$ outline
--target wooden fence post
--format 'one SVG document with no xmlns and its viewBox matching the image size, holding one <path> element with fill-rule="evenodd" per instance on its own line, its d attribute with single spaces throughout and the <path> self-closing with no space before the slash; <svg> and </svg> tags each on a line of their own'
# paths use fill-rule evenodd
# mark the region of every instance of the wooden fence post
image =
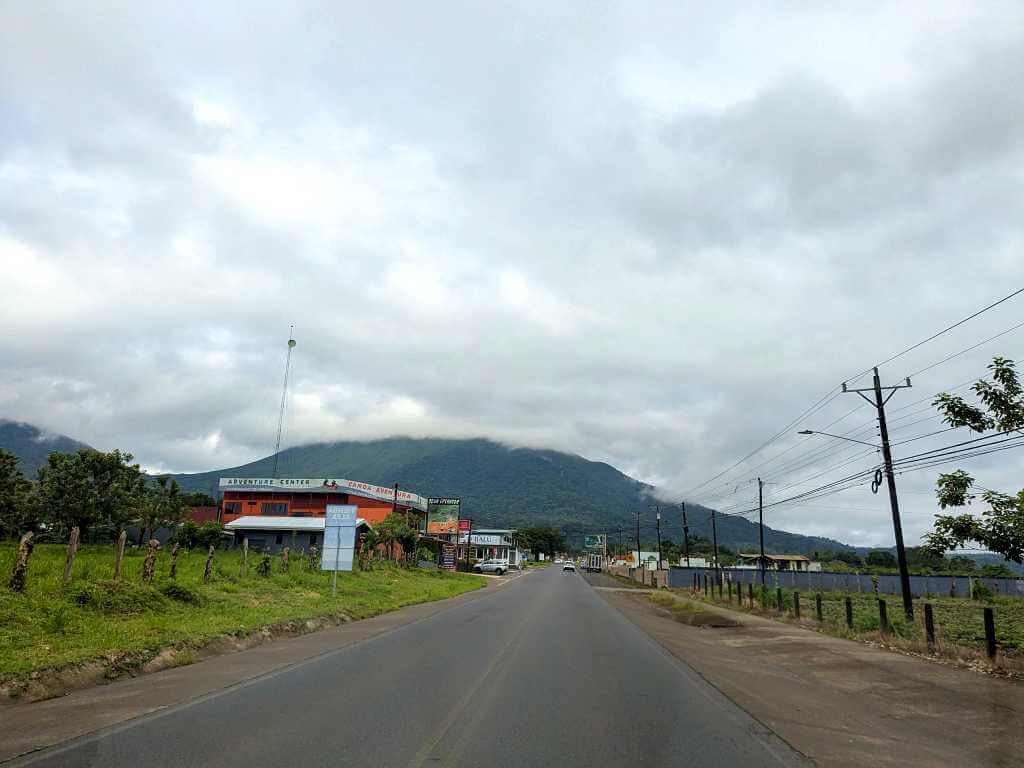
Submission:
<svg viewBox="0 0 1024 768">
<path fill-rule="evenodd" d="M 853 609 L 851 597 L 847 596 L 845 598 L 845 606 L 846 622 L 848 629 L 853 629 Z"/>
<path fill-rule="evenodd" d="M 247 558 L 248 548 L 248 541 L 247 537 L 243 537 L 242 544 L 242 553 L 240 563 L 240 576 L 244 578 L 246 575 Z"/>
<path fill-rule="evenodd" d="M 996 655 L 996 637 L 994 623 L 994 615 L 992 607 L 984 607 L 984 624 L 986 640 L 986 649 L 988 658 L 994 659 Z"/>
<path fill-rule="evenodd" d="M 14 566 L 8 585 L 11 590 L 15 592 L 22 592 L 24 589 L 29 561 L 30 556 L 34 546 L 33 541 L 34 535 L 31 531 L 26 533 L 21 537 Z"/>
<path fill-rule="evenodd" d="M 754 596 L 753 581 L 748 584 L 748 597 L 750 609 L 754 609 Z"/>
<path fill-rule="evenodd" d="M 67 551 L 66 560 L 63 575 L 63 583 L 68 584 L 71 580 L 73 564 L 76 556 L 80 538 L 80 530 L 77 525 L 71 529 Z"/>
<path fill-rule="evenodd" d="M 880 630 L 881 634 L 888 634 L 890 629 L 887 614 L 886 600 L 879 598 L 878 603 Z"/>
<path fill-rule="evenodd" d="M 924 617 L 927 645 L 928 643 L 929 648 L 933 648 L 935 644 L 935 630 L 933 612 L 933 606 L 929 603 L 924 603 Z"/>
<path fill-rule="evenodd" d="M 776 589 L 777 611 L 781 614 L 784 610 L 784 605 L 782 589 L 781 587 L 777 587 Z"/>
<path fill-rule="evenodd" d="M 281 572 L 287 573 L 289 569 L 289 548 L 285 547 L 281 554 Z"/>
<path fill-rule="evenodd" d="M 816 611 L 816 616 L 818 621 L 822 623 L 823 619 L 822 598 L 820 593 L 817 593 L 815 597 Z"/>
<path fill-rule="evenodd" d="M 126 531 L 122 529 L 118 537 L 116 546 L 115 555 L 114 580 L 118 580 L 121 575 L 123 558 L 127 535 Z"/>
<path fill-rule="evenodd" d="M 171 554 L 171 558 L 169 576 L 173 581 L 176 577 L 177 558 L 178 556 L 180 547 L 178 543 L 175 543 L 172 548 Z"/>
<path fill-rule="evenodd" d="M 801 618 L 800 599 L 800 594 L 798 591 L 794 591 L 794 612 L 795 618 L 799 619 Z"/>
<path fill-rule="evenodd" d="M 159 545 L 159 541 L 155 539 L 150 539 L 148 546 L 149 548 L 143 566 L 142 579 L 144 583 L 151 583 L 153 579 L 154 573 L 156 556 Z"/>
<path fill-rule="evenodd" d="M 214 545 L 210 545 L 207 558 L 205 563 L 203 579 L 203 584 L 208 583 L 211 575 L 215 549 Z"/>
</svg>

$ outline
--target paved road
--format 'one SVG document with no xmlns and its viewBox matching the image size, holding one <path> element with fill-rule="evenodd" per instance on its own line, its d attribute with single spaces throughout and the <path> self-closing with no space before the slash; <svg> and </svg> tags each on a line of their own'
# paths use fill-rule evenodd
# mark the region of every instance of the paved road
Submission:
<svg viewBox="0 0 1024 768">
<path fill-rule="evenodd" d="M 580 576 L 550 568 L 513 580 L 485 596 L 375 638 L 214 695 L 29 758 L 23 763 L 39 766 L 304 766 L 513 766 L 517 768 L 619 765 L 680 766 L 804 766 L 808 762 L 670 655 L 599 596 Z"/>
</svg>

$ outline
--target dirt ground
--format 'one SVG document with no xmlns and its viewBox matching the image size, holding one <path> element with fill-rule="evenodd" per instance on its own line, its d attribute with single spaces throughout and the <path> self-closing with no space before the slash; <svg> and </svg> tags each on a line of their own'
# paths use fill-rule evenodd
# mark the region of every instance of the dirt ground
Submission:
<svg viewBox="0 0 1024 768">
<path fill-rule="evenodd" d="M 647 593 L 598 589 L 600 594 L 666 648 L 748 712 L 821 766 L 1024 766 L 1024 686 L 851 641 L 741 613 L 713 608 L 736 621 L 732 627 L 697 627 L 678 622 L 671 611 L 651 601 Z"/>
</svg>

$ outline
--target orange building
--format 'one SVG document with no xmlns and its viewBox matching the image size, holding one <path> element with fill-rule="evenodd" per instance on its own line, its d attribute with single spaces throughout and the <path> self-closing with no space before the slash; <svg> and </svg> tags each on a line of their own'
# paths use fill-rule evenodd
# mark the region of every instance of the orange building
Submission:
<svg viewBox="0 0 1024 768">
<path fill-rule="evenodd" d="M 221 521 L 226 524 L 244 516 L 309 517 L 325 517 L 327 504 L 355 505 L 358 509 L 357 516 L 373 526 L 382 521 L 394 509 L 411 512 L 421 519 L 426 514 L 427 500 L 419 495 L 393 487 L 385 487 L 357 481 L 334 478 L 249 478 L 228 477 L 219 479 L 219 488 L 223 496 L 221 504 Z"/>
</svg>

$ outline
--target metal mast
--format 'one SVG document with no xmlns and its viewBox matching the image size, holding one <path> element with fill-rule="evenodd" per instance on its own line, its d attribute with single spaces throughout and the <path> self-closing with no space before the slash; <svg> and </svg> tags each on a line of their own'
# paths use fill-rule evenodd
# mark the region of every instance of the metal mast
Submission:
<svg viewBox="0 0 1024 768">
<path fill-rule="evenodd" d="M 278 474 L 279 456 L 286 402 L 287 391 L 290 371 L 290 361 L 293 348 L 297 345 L 293 337 L 293 324 L 290 328 L 286 359 L 283 388 L 279 412 L 279 418 L 277 427 L 273 465 L 272 478 L 277 480 Z"/>
</svg>

